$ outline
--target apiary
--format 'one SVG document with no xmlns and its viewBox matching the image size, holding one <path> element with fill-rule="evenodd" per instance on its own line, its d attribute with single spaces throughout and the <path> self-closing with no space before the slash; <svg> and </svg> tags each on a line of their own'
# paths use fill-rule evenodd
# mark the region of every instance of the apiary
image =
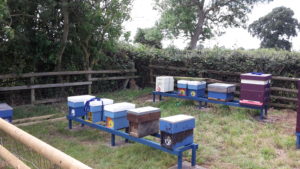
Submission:
<svg viewBox="0 0 300 169">
<path fill-rule="evenodd" d="M 234 93 L 236 89 L 236 86 L 234 84 L 218 83 L 208 84 L 208 99 L 222 101 L 232 101 L 234 98 Z"/>
<path fill-rule="evenodd" d="M 127 118 L 129 122 L 129 134 L 135 137 L 140 137 L 138 138 L 144 137 L 148 135 L 154 134 L 159 132 L 159 120 L 161 113 L 160 109 L 158 108 L 147 106 L 148 107 L 143 107 L 129 110 L 127 114 Z"/>
<path fill-rule="evenodd" d="M 192 116 L 180 114 L 180 115 L 171 116 L 163 118 L 160 118 L 160 123 L 161 141 L 161 145 L 164 147 L 171 149 L 175 149 L 193 143 L 193 130 L 195 127 L 195 118 Z"/>
<path fill-rule="evenodd" d="M 2 118 L 10 122 L 12 121 L 13 113 L 13 109 L 12 107 L 5 103 L 0 103 L 0 118 Z"/>
<path fill-rule="evenodd" d="M 68 99 L 69 115 L 78 117 L 81 116 L 85 116 L 86 114 L 86 112 L 84 110 L 85 103 L 89 100 L 95 98 L 95 96 L 87 95 L 81 95 L 77 96 L 74 96 L 68 97 Z"/>
<path fill-rule="evenodd" d="M 188 96 L 195 97 L 205 97 L 206 82 L 202 81 L 189 81 L 188 84 Z"/>
<path fill-rule="evenodd" d="M 241 79 L 240 98 L 240 104 L 245 105 L 261 106 L 265 105 L 269 102 L 270 98 L 270 88 L 271 74 L 267 74 L 259 73 L 251 72 L 253 73 L 249 73 L 241 74 Z"/>
<path fill-rule="evenodd" d="M 113 100 L 104 98 L 101 99 L 92 101 L 88 103 L 90 105 L 85 105 L 89 107 L 85 118 L 87 122 L 88 121 L 93 123 L 97 123 L 101 121 L 105 121 L 104 116 L 104 107 L 107 105 L 113 104 Z"/>
<path fill-rule="evenodd" d="M 157 77 L 156 78 L 156 84 L 155 91 L 162 92 L 169 92 L 174 91 L 174 78 L 171 76 L 159 76 Z"/>
<path fill-rule="evenodd" d="M 135 104 L 130 103 L 126 102 L 121 102 L 123 103 L 117 103 L 105 106 L 104 109 L 104 117 L 106 120 L 106 127 L 114 129 L 120 129 L 129 127 L 129 122 L 127 119 L 127 114 L 128 110 L 133 109 L 135 108 Z"/>
<path fill-rule="evenodd" d="M 188 81 L 186 80 L 179 80 L 177 81 L 178 95 L 181 96 L 187 96 Z"/>
</svg>

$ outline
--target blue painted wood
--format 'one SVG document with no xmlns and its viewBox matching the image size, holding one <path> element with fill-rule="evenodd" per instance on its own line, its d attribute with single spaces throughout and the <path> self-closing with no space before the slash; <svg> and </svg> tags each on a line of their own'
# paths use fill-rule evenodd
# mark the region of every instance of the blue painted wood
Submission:
<svg viewBox="0 0 300 169">
<path fill-rule="evenodd" d="M 155 102 L 155 96 L 157 95 L 161 97 L 162 96 L 167 97 L 171 97 L 184 99 L 198 101 L 208 103 L 220 104 L 230 106 L 245 108 L 256 109 L 256 110 L 260 110 L 260 118 L 261 120 L 265 118 L 265 115 L 267 115 L 267 112 L 268 106 L 265 105 L 260 107 L 258 106 L 245 105 L 241 105 L 239 102 L 239 100 L 235 100 L 228 102 L 218 101 L 214 100 L 210 100 L 206 97 L 196 97 L 184 96 L 180 96 L 176 93 L 178 92 L 158 92 L 154 91 L 152 92 L 153 96 L 153 102 Z"/>
<path fill-rule="evenodd" d="M 296 134 L 296 148 L 299 149 L 300 149 L 300 133 L 298 131 Z"/>
<path fill-rule="evenodd" d="M 2 118 L 8 121 L 8 122 L 12 122 L 13 112 L 13 108 L 7 104 L 5 103 L 1 103 L 0 106 L 0 118 Z"/>
<path fill-rule="evenodd" d="M 150 140 L 144 138 L 140 138 L 134 137 L 125 132 L 108 128 L 102 125 L 88 122 L 84 120 L 77 117 L 71 116 L 67 115 L 69 116 L 66 116 L 69 121 L 69 127 L 71 130 L 72 126 L 72 121 L 75 121 L 86 125 L 112 134 L 111 137 L 112 137 L 111 141 L 112 145 L 115 145 L 115 135 L 119 136 L 132 141 L 137 142 L 144 145 L 163 151 L 177 156 L 178 158 L 177 162 L 178 164 L 178 169 L 181 169 L 182 165 L 182 152 L 189 150 L 193 150 L 192 151 L 191 165 L 194 166 L 196 163 L 196 153 L 195 153 L 198 148 L 198 145 L 194 143 L 189 145 L 184 146 L 173 150 L 162 147 L 160 144 Z M 151 135 L 158 138 L 161 136 L 158 134 Z"/>
</svg>

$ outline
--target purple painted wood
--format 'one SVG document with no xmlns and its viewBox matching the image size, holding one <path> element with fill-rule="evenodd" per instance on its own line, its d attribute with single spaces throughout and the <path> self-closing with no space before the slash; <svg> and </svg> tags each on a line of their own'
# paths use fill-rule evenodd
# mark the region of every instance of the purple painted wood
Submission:
<svg viewBox="0 0 300 169">
<path fill-rule="evenodd" d="M 262 92 L 258 91 L 248 90 L 241 90 L 240 95 L 240 99 L 243 100 L 250 100 L 254 101 L 265 102 L 267 99 L 268 101 L 269 95 L 269 89 L 266 89 L 268 90 Z"/>
<path fill-rule="evenodd" d="M 249 73 L 244 73 L 246 74 L 241 74 L 240 77 L 241 79 L 254 80 L 259 80 L 264 81 L 269 80 L 273 77 L 272 76 L 271 74 L 261 74 L 261 75 Z"/>
<path fill-rule="evenodd" d="M 296 132 L 298 132 L 299 134 L 300 130 L 300 96 L 299 98 L 300 94 L 300 79 L 298 82 L 298 102 L 297 117 L 296 128 Z"/>
<path fill-rule="evenodd" d="M 247 84 L 241 83 L 240 88 L 241 91 L 245 90 L 249 90 L 254 91 L 263 92 L 268 88 L 270 88 L 270 84 L 263 85 Z"/>
</svg>

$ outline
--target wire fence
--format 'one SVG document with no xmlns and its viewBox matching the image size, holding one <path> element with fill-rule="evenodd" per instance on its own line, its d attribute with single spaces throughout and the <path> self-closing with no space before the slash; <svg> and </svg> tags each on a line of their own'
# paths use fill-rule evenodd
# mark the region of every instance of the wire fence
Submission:
<svg viewBox="0 0 300 169">
<path fill-rule="evenodd" d="M 0 130 L 0 144 L 8 150 L 32 169 L 60 169 L 60 167 L 54 164 L 50 161 L 41 155 L 37 153 L 30 148 L 23 144 L 17 141 L 5 133 Z M 9 164 L 2 159 L 0 161 L 0 168 L 10 168 Z"/>
</svg>

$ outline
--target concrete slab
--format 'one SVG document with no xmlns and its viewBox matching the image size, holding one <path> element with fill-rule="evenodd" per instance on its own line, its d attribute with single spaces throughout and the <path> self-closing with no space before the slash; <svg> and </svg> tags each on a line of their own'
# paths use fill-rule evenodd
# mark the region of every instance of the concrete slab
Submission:
<svg viewBox="0 0 300 169">
<path fill-rule="evenodd" d="M 192 167 L 190 162 L 184 161 L 182 164 L 182 169 L 207 169 L 203 167 L 197 165 Z M 173 166 L 168 169 L 177 169 L 177 164 Z"/>
</svg>

